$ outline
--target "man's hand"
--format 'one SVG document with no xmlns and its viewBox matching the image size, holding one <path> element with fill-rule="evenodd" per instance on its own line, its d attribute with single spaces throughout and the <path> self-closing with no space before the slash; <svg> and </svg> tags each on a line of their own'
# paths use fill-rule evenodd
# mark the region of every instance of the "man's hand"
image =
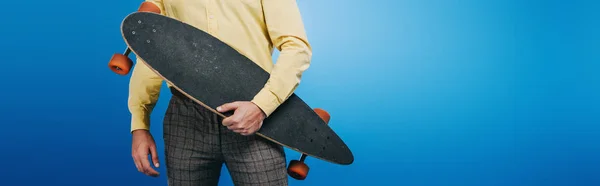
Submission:
<svg viewBox="0 0 600 186">
<path fill-rule="evenodd" d="M 159 177 L 159 173 L 151 167 L 150 163 L 148 159 L 148 156 L 150 153 L 155 167 L 159 167 L 158 155 L 157 154 L 155 142 L 152 136 L 149 131 L 145 130 L 134 130 L 132 136 L 132 156 L 134 160 L 137 170 L 149 176 L 155 177 Z"/>
<path fill-rule="evenodd" d="M 217 111 L 222 112 L 234 111 L 234 114 L 228 117 L 223 120 L 223 125 L 229 129 L 235 132 L 245 136 L 253 134 L 257 131 L 262 127 L 262 123 L 265 117 L 264 112 L 255 104 L 251 102 L 247 101 L 239 101 L 225 104 L 219 107 L 217 107 Z"/>
</svg>

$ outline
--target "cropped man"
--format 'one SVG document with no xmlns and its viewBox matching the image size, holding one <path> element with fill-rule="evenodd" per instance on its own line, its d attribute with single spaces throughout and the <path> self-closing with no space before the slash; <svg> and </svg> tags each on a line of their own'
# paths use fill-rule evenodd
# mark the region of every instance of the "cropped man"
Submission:
<svg viewBox="0 0 600 186">
<path fill-rule="evenodd" d="M 252 134 L 260 129 L 263 120 L 267 117 L 283 102 L 289 97 L 300 83 L 301 75 L 309 66 L 312 52 L 306 36 L 300 13 L 295 0 L 145 0 L 157 6 L 163 15 L 175 18 L 198 28 L 218 38 L 234 48 L 271 74 L 270 78 L 259 93 L 251 100 L 241 100 L 223 105 L 216 109 L 220 112 L 235 111 L 233 115 L 222 120 L 215 114 L 183 96 L 173 88 L 173 96 L 170 100 L 164 120 L 165 155 L 168 181 L 171 186 L 196 185 L 217 185 L 222 165 L 226 164 L 235 185 L 287 185 L 286 162 L 283 147 Z M 130 80 L 130 88 L 128 104 L 132 117 L 131 126 L 132 136 L 132 154 L 137 170 L 151 176 L 158 176 L 158 172 L 151 166 L 159 167 L 159 163 L 154 139 L 149 131 L 150 125 L 150 115 L 158 99 L 163 80 L 138 60 Z M 275 48 L 279 50 L 280 54 L 274 65 L 272 59 L 272 53 Z M 147 159 L 151 154 L 151 162 Z"/>
</svg>

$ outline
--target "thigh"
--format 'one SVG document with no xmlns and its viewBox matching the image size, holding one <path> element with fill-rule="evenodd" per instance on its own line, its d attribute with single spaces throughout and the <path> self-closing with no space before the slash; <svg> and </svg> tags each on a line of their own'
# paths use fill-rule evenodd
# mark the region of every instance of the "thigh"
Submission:
<svg viewBox="0 0 600 186">
<path fill-rule="evenodd" d="M 222 128 L 223 133 L 222 140 L 222 147 L 225 163 L 236 186 L 283 186 L 287 185 L 286 161 L 283 147 L 258 136 L 254 135 L 250 136 L 243 136 L 236 133 L 232 132 L 226 128 Z"/>
<path fill-rule="evenodd" d="M 173 186 L 203 186 L 205 185 L 216 186 L 218 182 L 223 162 L 218 143 L 219 138 L 218 133 L 218 128 L 214 127 L 212 116 L 206 113 L 199 111 L 194 103 L 174 96 L 171 100 L 164 119 L 164 135 L 166 167 L 167 171 L 168 185 Z"/>
</svg>

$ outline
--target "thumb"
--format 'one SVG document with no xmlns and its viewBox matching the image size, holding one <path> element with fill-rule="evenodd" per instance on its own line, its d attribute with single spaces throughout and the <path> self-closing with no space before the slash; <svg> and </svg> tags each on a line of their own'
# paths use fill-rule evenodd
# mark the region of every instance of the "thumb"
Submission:
<svg viewBox="0 0 600 186">
<path fill-rule="evenodd" d="M 151 146 L 150 149 L 151 153 L 152 161 L 154 165 L 154 166 L 158 168 L 159 166 L 159 161 L 157 153 L 156 148 L 155 146 Z"/>
<path fill-rule="evenodd" d="M 234 102 L 230 103 L 227 103 L 222 105 L 218 107 L 217 106 L 217 111 L 221 112 L 225 112 L 237 109 L 239 106 L 240 105 L 239 102 Z"/>
</svg>

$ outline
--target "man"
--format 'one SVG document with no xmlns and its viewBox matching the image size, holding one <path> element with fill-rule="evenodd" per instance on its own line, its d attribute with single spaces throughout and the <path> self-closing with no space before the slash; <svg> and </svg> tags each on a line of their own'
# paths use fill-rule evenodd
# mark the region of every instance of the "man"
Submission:
<svg viewBox="0 0 600 186">
<path fill-rule="evenodd" d="M 298 85 L 302 74 L 309 66 L 312 52 L 306 36 L 300 14 L 295 0 L 145 0 L 158 6 L 162 14 L 182 21 L 201 29 L 225 42 L 272 74 L 263 89 L 251 100 L 241 100 L 223 105 L 216 109 L 220 112 L 234 111 L 233 115 L 220 121 L 218 116 L 172 89 L 173 95 L 169 103 L 164 120 L 165 155 L 168 181 L 171 186 L 188 185 L 217 185 L 222 165 L 226 164 L 235 185 L 287 185 L 286 162 L 283 147 L 252 134 L 261 128 L 263 120 L 291 95 Z M 163 80 L 142 63 L 138 62 L 132 72 L 128 104 L 132 117 L 131 125 L 132 137 L 132 154 L 137 170 L 151 176 L 160 175 L 152 166 L 160 167 L 154 139 L 149 131 L 150 125 L 149 116 L 157 101 Z M 280 55 L 274 65 L 272 59 L 273 48 L 280 50 Z"/>
</svg>

